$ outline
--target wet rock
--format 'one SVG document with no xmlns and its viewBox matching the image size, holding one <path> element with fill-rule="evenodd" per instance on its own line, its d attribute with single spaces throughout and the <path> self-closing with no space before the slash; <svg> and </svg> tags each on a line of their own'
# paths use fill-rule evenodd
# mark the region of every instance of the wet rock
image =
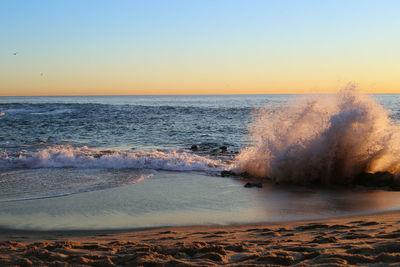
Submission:
<svg viewBox="0 0 400 267">
<path fill-rule="evenodd" d="M 229 170 L 223 170 L 225 171 L 221 171 L 221 177 L 227 177 L 236 176 L 238 175 L 234 172 Z"/>
<path fill-rule="evenodd" d="M 394 179 L 392 183 L 391 188 L 393 191 L 400 191 L 400 180 L 398 179 Z"/>
<path fill-rule="evenodd" d="M 356 176 L 354 180 L 355 184 L 369 187 L 375 187 L 392 186 L 394 182 L 394 175 L 389 172 L 377 172 L 375 173 L 362 173 Z"/>
<path fill-rule="evenodd" d="M 258 182 L 249 182 L 245 184 L 244 187 L 249 188 L 255 187 L 262 188 L 262 183 Z"/>
<path fill-rule="evenodd" d="M 198 146 L 196 145 L 192 145 L 190 149 L 192 151 L 197 151 L 198 150 Z"/>
<path fill-rule="evenodd" d="M 251 178 L 252 177 L 249 173 L 245 172 L 243 172 L 239 174 L 241 177 L 246 178 Z"/>
</svg>

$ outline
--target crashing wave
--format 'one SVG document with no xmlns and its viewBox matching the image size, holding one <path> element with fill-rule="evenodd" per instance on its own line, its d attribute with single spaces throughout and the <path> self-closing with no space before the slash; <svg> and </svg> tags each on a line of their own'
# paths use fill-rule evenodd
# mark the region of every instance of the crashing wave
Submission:
<svg viewBox="0 0 400 267">
<path fill-rule="evenodd" d="M 240 152 L 237 157 L 236 172 L 244 172 L 257 177 L 267 177 L 279 183 L 286 183 L 303 184 L 310 183 L 333 184 L 352 184 L 361 173 L 392 173 L 397 180 L 400 167 L 400 127 L 389 118 L 390 111 L 381 106 L 369 96 L 360 93 L 353 86 L 333 95 L 304 96 L 296 98 L 277 107 L 272 106 L 261 109 L 256 112 L 254 121 L 249 128 L 252 145 Z"/>
</svg>

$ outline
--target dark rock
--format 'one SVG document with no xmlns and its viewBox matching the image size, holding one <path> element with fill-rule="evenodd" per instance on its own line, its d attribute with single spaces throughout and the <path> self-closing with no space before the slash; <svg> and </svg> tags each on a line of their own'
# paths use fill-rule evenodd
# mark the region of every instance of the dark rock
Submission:
<svg viewBox="0 0 400 267">
<path fill-rule="evenodd" d="M 221 146 L 220 148 L 222 152 L 226 152 L 227 151 L 227 147 L 225 146 Z"/>
<path fill-rule="evenodd" d="M 199 150 L 198 149 L 198 146 L 196 145 L 192 145 L 190 149 L 190 150 L 195 151 Z"/>
<path fill-rule="evenodd" d="M 249 182 L 245 184 L 244 187 L 249 188 L 255 187 L 262 188 L 262 183 L 256 182 Z"/>
<path fill-rule="evenodd" d="M 224 177 L 237 176 L 237 174 L 235 172 L 227 170 L 223 170 L 225 171 L 221 171 L 221 177 Z"/>
<path fill-rule="evenodd" d="M 245 172 L 243 172 L 239 174 L 241 177 L 246 178 L 251 178 L 252 177 L 249 173 Z"/>
<path fill-rule="evenodd" d="M 389 172 L 378 172 L 374 173 L 362 173 L 356 176 L 354 181 L 356 183 L 354 184 L 370 187 L 392 186 L 394 181 L 394 175 Z"/>
<path fill-rule="evenodd" d="M 391 188 L 393 191 L 400 191 L 400 181 L 398 179 L 394 179 L 392 183 Z"/>
</svg>

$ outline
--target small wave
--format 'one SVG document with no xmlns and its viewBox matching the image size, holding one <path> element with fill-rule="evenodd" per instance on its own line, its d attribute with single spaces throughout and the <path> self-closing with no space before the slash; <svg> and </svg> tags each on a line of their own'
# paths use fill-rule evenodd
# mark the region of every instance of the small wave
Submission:
<svg viewBox="0 0 400 267">
<path fill-rule="evenodd" d="M 65 113 L 69 113 L 73 112 L 73 109 L 54 109 L 56 110 L 45 111 L 37 112 L 33 112 L 30 114 L 35 115 L 56 115 Z"/>
<path fill-rule="evenodd" d="M 86 147 L 74 147 L 70 145 L 56 145 L 32 152 L 26 151 L 21 151 L 10 155 L 4 152 L 0 156 L 0 167 L 7 168 L 59 168 L 63 167 L 86 168 L 100 168 L 123 169 L 127 168 L 165 170 L 176 171 L 218 171 L 224 168 L 224 163 L 220 160 L 216 160 L 203 156 L 197 155 L 187 151 L 175 149 L 175 150 L 130 151 L 110 150 L 99 150 Z"/>
<path fill-rule="evenodd" d="M 62 197 L 67 196 L 72 194 L 76 194 L 86 192 L 91 190 L 87 190 L 85 191 L 67 192 L 63 193 L 48 195 L 42 196 L 24 197 L 18 198 L 14 198 L 2 200 L 0 200 L 0 203 L 15 202 L 19 201 L 34 200 L 44 199 Z"/>
<path fill-rule="evenodd" d="M 398 179 L 400 167 L 400 128 L 395 122 L 391 121 L 389 116 L 390 112 L 373 100 L 370 96 L 362 94 L 353 86 L 333 95 L 299 97 L 277 107 L 271 106 L 256 111 L 254 120 L 249 129 L 252 145 L 245 149 L 237 156 L 236 171 L 241 172 L 246 172 L 253 176 L 268 177 L 277 182 L 301 184 L 309 183 L 336 184 L 348 184 L 353 183 L 356 176 L 362 173 L 391 172 Z"/>
<path fill-rule="evenodd" d="M 53 193 L 43 195 L 35 196 L 28 196 L 24 197 L 12 198 L 0 199 L 0 203 L 5 202 L 14 202 L 18 201 L 35 200 L 53 198 L 62 197 L 77 194 L 94 191 L 105 190 L 115 187 L 125 186 L 131 184 L 135 184 L 143 181 L 144 180 L 153 176 L 153 174 L 143 174 L 138 177 L 138 178 L 130 180 L 129 182 L 120 183 L 120 184 L 109 185 L 105 185 L 98 187 L 91 187 L 83 189 L 72 190 L 63 192 Z"/>
</svg>

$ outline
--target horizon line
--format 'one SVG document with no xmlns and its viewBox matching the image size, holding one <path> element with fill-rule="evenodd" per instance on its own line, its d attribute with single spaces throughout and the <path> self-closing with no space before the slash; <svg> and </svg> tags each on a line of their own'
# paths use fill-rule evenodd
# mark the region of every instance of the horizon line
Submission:
<svg viewBox="0 0 400 267">
<path fill-rule="evenodd" d="M 212 94 L 92 94 L 70 95 L 0 95 L 0 99 L 2 97 L 68 97 L 91 96 L 215 96 L 244 95 L 324 95 L 335 94 L 339 92 L 318 92 L 316 93 L 251 93 L 245 94 L 247 93 L 225 94 L 220 93 Z M 400 92 L 392 93 L 394 92 L 388 93 L 380 93 L 362 92 L 363 94 L 384 95 L 400 94 Z"/>
</svg>

